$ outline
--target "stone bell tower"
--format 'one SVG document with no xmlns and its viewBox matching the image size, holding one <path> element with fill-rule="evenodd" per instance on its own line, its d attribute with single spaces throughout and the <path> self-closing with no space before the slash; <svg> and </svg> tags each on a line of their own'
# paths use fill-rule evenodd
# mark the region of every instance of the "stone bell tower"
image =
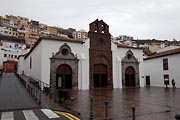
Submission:
<svg viewBox="0 0 180 120">
<path fill-rule="evenodd" d="M 111 35 L 109 32 L 109 26 L 102 20 L 99 21 L 98 19 L 91 23 L 90 24 L 90 29 L 88 33 L 90 40 L 89 59 L 90 65 L 89 63 L 90 72 L 90 76 L 89 81 L 90 85 L 90 89 L 97 88 L 113 88 L 113 84 L 112 69 L 112 60 L 111 41 Z"/>
</svg>

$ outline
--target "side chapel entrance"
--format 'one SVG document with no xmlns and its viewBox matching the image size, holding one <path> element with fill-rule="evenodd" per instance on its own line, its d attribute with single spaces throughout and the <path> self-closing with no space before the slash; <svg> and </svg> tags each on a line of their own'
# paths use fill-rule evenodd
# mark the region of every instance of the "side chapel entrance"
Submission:
<svg viewBox="0 0 180 120">
<path fill-rule="evenodd" d="M 59 99 L 63 96 L 59 93 L 62 91 L 69 91 L 69 89 L 78 89 L 78 60 L 77 56 L 72 53 L 70 46 L 68 46 L 65 42 L 59 49 L 59 51 L 54 55 L 53 53 L 52 56 L 50 59 L 51 63 L 50 68 L 50 84 L 51 94 L 54 100 L 56 101 L 61 100 Z"/>
<path fill-rule="evenodd" d="M 70 66 L 66 64 L 63 64 L 59 66 L 56 73 L 56 86 L 59 88 L 68 89 L 72 89 L 72 70 Z"/>
<path fill-rule="evenodd" d="M 139 63 L 137 57 L 136 59 L 132 51 L 130 50 L 129 49 L 126 53 L 126 54 L 122 61 L 122 84 L 123 88 L 130 87 L 138 87 L 140 86 L 139 69 Z"/>
<path fill-rule="evenodd" d="M 135 87 L 135 71 L 133 67 L 132 66 L 128 66 L 125 71 L 125 86 L 128 87 Z"/>
</svg>

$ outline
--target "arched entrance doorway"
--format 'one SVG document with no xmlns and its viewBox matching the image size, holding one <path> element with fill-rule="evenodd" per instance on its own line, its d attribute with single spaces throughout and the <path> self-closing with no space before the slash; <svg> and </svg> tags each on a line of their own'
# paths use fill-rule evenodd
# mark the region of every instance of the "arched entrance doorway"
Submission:
<svg viewBox="0 0 180 120">
<path fill-rule="evenodd" d="M 125 86 L 128 87 L 135 87 L 135 71 L 133 67 L 132 66 L 128 66 L 125 71 Z"/>
<path fill-rule="evenodd" d="M 101 64 L 95 64 L 94 67 L 94 88 L 106 88 L 108 86 L 107 75 L 107 65 Z"/>
<path fill-rule="evenodd" d="M 66 64 L 64 64 L 60 65 L 57 69 L 56 76 L 56 88 L 58 89 L 59 88 L 68 89 L 72 89 L 72 70 L 70 66 Z"/>
</svg>

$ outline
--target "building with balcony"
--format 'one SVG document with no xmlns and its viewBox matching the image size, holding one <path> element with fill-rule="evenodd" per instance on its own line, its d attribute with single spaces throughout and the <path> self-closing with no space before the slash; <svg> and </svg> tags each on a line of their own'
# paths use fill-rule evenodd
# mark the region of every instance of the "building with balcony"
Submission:
<svg viewBox="0 0 180 120">
<path fill-rule="evenodd" d="M 11 27 L 9 28 L 8 29 L 8 35 L 11 36 L 18 37 L 18 32 L 16 28 Z"/>
</svg>

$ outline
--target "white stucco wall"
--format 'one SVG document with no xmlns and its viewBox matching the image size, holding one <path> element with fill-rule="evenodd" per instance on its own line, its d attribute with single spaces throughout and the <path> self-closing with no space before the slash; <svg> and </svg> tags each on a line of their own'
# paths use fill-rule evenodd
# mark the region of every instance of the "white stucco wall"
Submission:
<svg viewBox="0 0 180 120">
<path fill-rule="evenodd" d="M 79 43 L 59 41 L 53 40 L 42 40 L 28 56 L 24 61 L 24 65 L 25 66 L 21 65 L 22 68 L 19 68 L 19 72 L 23 72 L 21 71 L 24 70 L 24 73 L 27 75 L 42 81 L 49 84 L 50 82 L 50 58 L 52 57 L 52 53 L 56 54 L 59 50 L 60 47 L 66 43 L 71 49 L 72 53 L 77 56 L 79 60 L 78 65 L 78 88 L 81 90 L 89 89 L 89 48 L 90 44 L 89 43 L 89 39 L 83 44 Z M 129 48 L 123 48 L 117 47 L 113 42 L 112 45 L 113 67 L 113 84 L 114 88 L 122 88 L 122 73 L 121 62 Z M 143 55 L 143 51 L 139 49 L 131 49 L 131 50 L 136 58 L 138 58 L 139 66 L 139 70 L 140 86 L 143 87 L 144 85 L 144 80 L 143 76 L 144 76 Z M 32 67 L 30 70 L 30 57 L 32 57 Z"/>
<path fill-rule="evenodd" d="M 140 87 L 144 87 L 144 71 L 143 56 L 143 51 L 140 49 L 125 48 L 117 47 L 113 42 L 112 44 L 112 50 L 113 54 L 112 52 L 113 56 L 112 54 L 113 58 L 113 82 L 114 88 L 122 88 L 122 67 L 121 62 L 122 60 L 125 56 L 127 51 L 130 49 L 133 53 L 136 59 L 137 57 L 139 64 L 139 73 L 140 83 Z"/>
<path fill-rule="evenodd" d="M 79 60 L 78 67 L 78 88 L 81 89 L 89 89 L 89 50 L 89 44 L 87 43 L 82 44 L 80 43 L 68 42 L 49 40 L 43 40 L 41 41 L 42 45 L 42 49 L 41 70 L 41 80 L 49 84 L 50 80 L 50 58 L 52 57 L 52 53 L 54 53 L 54 54 L 59 51 L 59 48 L 66 43 L 71 49 L 72 53 L 77 56 Z"/>
<path fill-rule="evenodd" d="M 24 56 L 20 56 L 18 60 L 18 66 L 17 70 L 18 74 L 23 74 L 24 68 L 24 64 L 25 60 L 24 62 Z"/>
<path fill-rule="evenodd" d="M 149 59 L 144 61 L 145 71 L 145 77 L 148 76 L 150 76 L 150 85 L 153 86 L 158 86 L 162 87 L 166 86 L 164 84 L 164 75 L 168 74 L 169 75 L 170 85 L 172 88 L 171 81 L 173 79 L 174 79 L 176 83 L 176 87 L 179 87 L 180 89 L 180 71 L 179 73 L 180 69 L 180 53 L 178 54 L 177 54 L 166 56 L 156 58 L 152 59 Z M 168 70 L 163 70 L 163 59 L 166 59 L 164 58 L 168 58 Z"/>
<path fill-rule="evenodd" d="M 24 72 L 27 76 L 31 76 L 36 79 L 41 80 L 41 74 L 42 58 L 42 43 L 40 42 L 35 48 L 28 56 L 25 60 L 24 63 Z M 32 66 L 30 70 L 30 67 L 30 56 L 32 59 Z"/>
</svg>

